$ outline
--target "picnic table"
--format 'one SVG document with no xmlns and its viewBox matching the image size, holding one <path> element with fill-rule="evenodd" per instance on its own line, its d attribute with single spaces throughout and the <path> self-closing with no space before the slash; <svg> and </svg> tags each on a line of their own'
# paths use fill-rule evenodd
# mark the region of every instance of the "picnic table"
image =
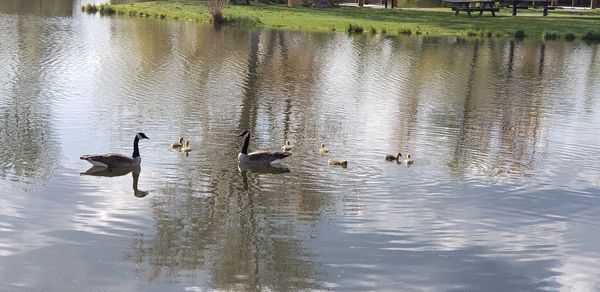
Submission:
<svg viewBox="0 0 600 292">
<path fill-rule="evenodd" d="M 485 10 L 491 12 L 492 16 L 495 16 L 495 12 L 499 12 L 499 8 L 496 5 L 496 1 L 486 0 L 441 0 L 448 3 L 453 4 L 452 10 L 455 11 L 455 14 L 457 17 L 460 11 L 466 11 L 469 17 L 472 17 L 471 12 L 476 12 L 478 11 L 481 16 Z"/>
<path fill-rule="evenodd" d="M 512 11 L 512 16 L 516 16 L 517 14 L 517 9 L 526 9 L 530 6 L 526 4 L 531 4 L 532 7 L 537 8 L 535 7 L 542 8 L 543 10 L 543 16 L 547 16 L 548 14 L 548 10 L 550 9 L 554 9 L 554 7 L 549 7 L 551 0 L 499 0 L 504 3 L 508 3 L 510 7 L 511 5 Z"/>
</svg>

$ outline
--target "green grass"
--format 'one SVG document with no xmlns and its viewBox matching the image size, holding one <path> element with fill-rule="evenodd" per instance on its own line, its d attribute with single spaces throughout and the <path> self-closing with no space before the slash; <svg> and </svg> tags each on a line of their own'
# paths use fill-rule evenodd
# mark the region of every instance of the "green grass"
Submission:
<svg viewBox="0 0 600 292">
<path fill-rule="evenodd" d="M 409 28 L 400 28 L 398 31 L 399 34 L 404 35 L 410 35 L 412 34 L 412 30 Z"/>
<path fill-rule="evenodd" d="M 364 28 L 362 26 L 353 24 L 348 24 L 346 31 L 349 33 L 357 33 L 359 34 L 364 32 Z"/>
<path fill-rule="evenodd" d="M 544 40 L 555 40 L 559 39 L 559 35 L 558 33 L 545 31 L 542 36 Z"/>
<path fill-rule="evenodd" d="M 320 9 L 309 7 L 288 7 L 284 5 L 252 3 L 252 5 L 231 5 L 224 10 L 224 15 L 230 24 L 296 30 L 330 31 L 347 28 L 349 23 L 360 28 L 372 28 L 370 31 L 398 32 L 400 34 L 448 35 L 480 37 L 494 36 L 499 37 L 518 37 L 522 36 L 543 38 L 546 31 L 566 37 L 569 33 L 578 38 L 582 38 L 585 32 L 590 32 L 590 38 L 600 33 L 600 10 L 584 11 L 567 11 L 557 10 L 551 11 L 549 16 L 543 17 L 540 9 L 528 9 L 528 11 L 519 11 L 518 16 L 512 17 L 509 9 L 501 10 L 495 18 L 488 15 L 468 17 L 463 14 L 455 17 L 450 8 L 416 9 L 376 9 L 349 7 L 342 7 L 326 9 Z M 133 4 L 107 5 L 118 15 L 143 16 L 210 22 L 210 17 L 205 2 L 185 0 L 173 1 L 144 2 Z"/>
<path fill-rule="evenodd" d="M 86 5 L 82 5 L 81 8 L 82 10 L 87 12 L 90 13 L 96 13 L 98 10 L 97 6 L 92 4 L 88 4 Z"/>
</svg>

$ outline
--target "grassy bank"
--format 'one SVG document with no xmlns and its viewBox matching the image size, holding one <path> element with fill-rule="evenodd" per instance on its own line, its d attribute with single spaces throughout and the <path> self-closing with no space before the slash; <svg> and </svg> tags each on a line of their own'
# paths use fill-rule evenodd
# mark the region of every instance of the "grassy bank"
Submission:
<svg viewBox="0 0 600 292">
<path fill-rule="evenodd" d="M 353 32 L 399 34 L 458 35 L 469 37 L 512 37 L 516 35 L 530 38 L 535 37 L 550 40 L 556 39 L 581 38 L 600 35 L 600 11 L 570 11 L 558 10 L 551 11 L 549 16 L 543 17 L 541 10 L 533 9 L 521 10 L 516 17 L 511 17 L 509 9 L 502 10 L 495 18 L 488 13 L 478 16 L 468 17 L 464 14 L 457 16 L 448 8 L 424 9 L 378 9 L 347 7 L 324 9 L 305 7 L 288 7 L 284 5 L 266 5 L 253 2 L 251 6 L 231 5 L 225 9 L 224 13 L 227 23 L 249 26 L 302 30 L 329 31 L 346 31 L 350 27 Z M 205 2 L 199 1 L 179 0 L 181 1 L 162 1 L 115 5 L 104 5 L 102 9 L 108 14 L 155 17 L 210 22 L 210 16 Z"/>
</svg>

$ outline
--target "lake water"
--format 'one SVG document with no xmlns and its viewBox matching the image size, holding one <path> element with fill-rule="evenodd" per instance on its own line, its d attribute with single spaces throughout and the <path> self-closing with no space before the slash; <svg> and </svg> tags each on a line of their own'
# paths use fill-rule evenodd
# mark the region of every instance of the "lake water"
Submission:
<svg viewBox="0 0 600 292">
<path fill-rule="evenodd" d="M 255 290 L 521 291 L 543 290 L 600 291 L 600 276 L 600 50 L 597 44 L 489 39 L 479 41 L 444 38 L 349 36 L 343 33 L 308 33 L 271 30 L 219 29 L 194 23 L 142 18 L 103 17 L 80 13 L 78 1 L 0 1 L 0 291 L 154 291 Z M 140 142 L 142 170 L 81 175 L 92 165 L 78 159 L 81 154 L 116 152 L 131 154 L 133 136 L 141 130 L 151 139 Z M 287 139 L 296 146 L 280 169 L 238 169 L 237 156 L 243 142 L 236 135 L 247 128 L 252 134 L 250 149 L 279 149 Z M 416 161 L 410 166 L 384 161 L 384 154 L 410 153 Z M 191 140 L 192 152 L 187 157 L 169 147 L 181 135 Z M 328 166 L 327 159 L 348 159 L 348 168 Z M 319 143 L 326 143 L 330 155 L 319 156 Z"/>
</svg>

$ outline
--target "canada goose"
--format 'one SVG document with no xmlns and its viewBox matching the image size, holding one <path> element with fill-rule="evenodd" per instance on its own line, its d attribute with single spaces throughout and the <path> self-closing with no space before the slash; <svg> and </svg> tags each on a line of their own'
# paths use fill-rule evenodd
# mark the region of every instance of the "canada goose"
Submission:
<svg viewBox="0 0 600 292">
<path fill-rule="evenodd" d="M 323 154 L 321 155 L 328 153 L 329 151 L 329 149 L 324 146 L 326 145 L 322 143 L 320 146 L 320 154 Z"/>
<path fill-rule="evenodd" d="M 291 151 L 294 145 L 290 145 L 290 142 L 289 141 L 285 141 L 285 145 L 281 147 L 282 151 L 287 152 Z"/>
<path fill-rule="evenodd" d="M 409 154 L 407 154 L 407 156 L 404 161 L 407 165 L 413 164 L 414 162 L 415 161 L 411 159 L 411 155 Z"/>
<path fill-rule="evenodd" d="M 133 144 L 134 151 L 133 152 L 132 157 L 120 154 L 112 153 L 97 155 L 85 155 L 80 157 L 81 160 L 85 160 L 89 162 L 95 166 L 109 168 L 115 168 L 130 167 L 140 165 L 141 161 L 141 158 L 138 146 L 139 139 L 149 139 L 145 134 L 140 132 L 136 134 Z"/>
<path fill-rule="evenodd" d="M 188 141 L 190 140 L 186 141 L 184 146 L 182 148 L 181 146 L 181 151 L 186 153 L 191 151 L 192 150 L 190 146 L 189 145 L 190 141 Z"/>
<path fill-rule="evenodd" d="M 173 143 L 171 144 L 171 148 L 181 148 L 183 145 L 184 138 L 182 137 L 180 137 L 178 141 L 178 142 Z"/>
<path fill-rule="evenodd" d="M 385 158 L 387 161 L 391 161 L 395 160 L 399 162 L 400 162 L 400 157 L 402 157 L 401 153 L 399 152 L 397 152 L 396 156 L 389 154 L 386 155 Z"/>
<path fill-rule="evenodd" d="M 329 159 L 328 162 L 329 165 L 340 165 L 344 168 L 346 168 L 348 163 L 347 160 L 339 160 Z"/>
<path fill-rule="evenodd" d="M 243 164 L 260 165 L 267 165 L 276 164 L 280 162 L 280 160 L 286 158 L 292 154 L 288 152 L 268 151 L 255 151 L 248 154 L 248 149 L 250 137 L 250 133 L 245 129 L 238 137 L 245 137 L 244 143 L 241 151 L 238 156 L 238 161 Z"/>
</svg>

